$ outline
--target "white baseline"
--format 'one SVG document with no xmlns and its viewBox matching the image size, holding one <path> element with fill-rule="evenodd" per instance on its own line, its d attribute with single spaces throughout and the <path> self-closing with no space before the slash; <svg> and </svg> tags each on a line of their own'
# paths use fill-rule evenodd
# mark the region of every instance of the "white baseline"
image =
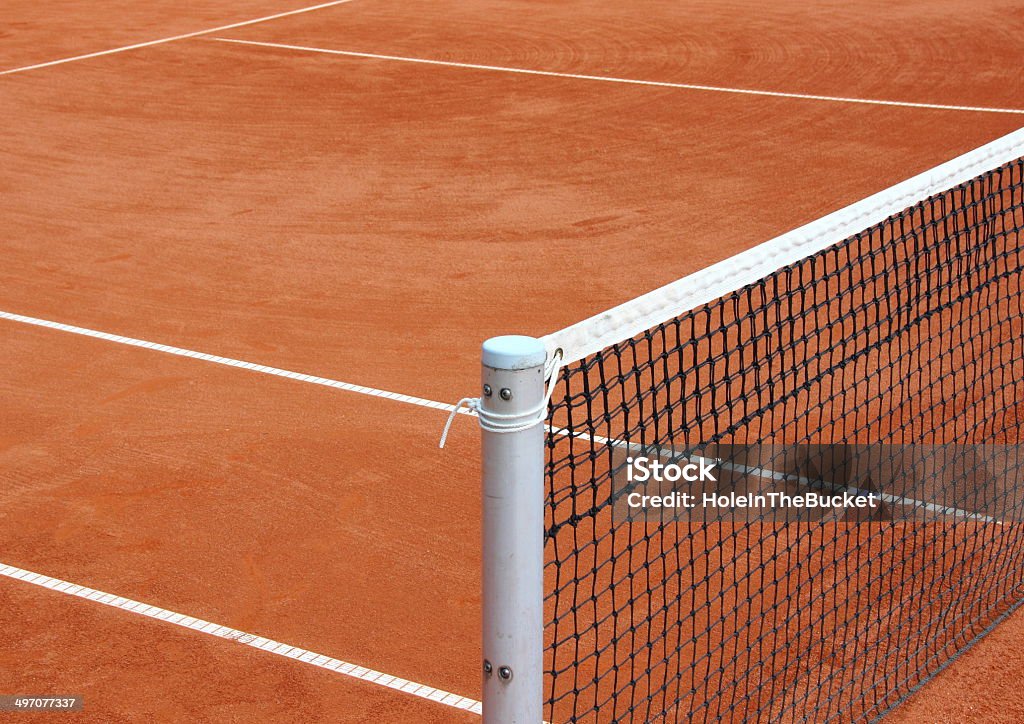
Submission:
<svg viewBox="0 0 1024 724">
<path fill-rule="evenodd" d="M 1024 114 L 1024 109 L 1003 108 L 925 103 L 796 93 L 660 81 L 633 79 L 614 77 L 457 62 L 411 57 L 318 48 L 306 46 L 217 37 L 209 39 L 218 42 L 332 55 L 413 63 L 468 69 L 603 82 L 736 94 L 820 101 L 957 111 L 1014 114 Z"/>
</svg>

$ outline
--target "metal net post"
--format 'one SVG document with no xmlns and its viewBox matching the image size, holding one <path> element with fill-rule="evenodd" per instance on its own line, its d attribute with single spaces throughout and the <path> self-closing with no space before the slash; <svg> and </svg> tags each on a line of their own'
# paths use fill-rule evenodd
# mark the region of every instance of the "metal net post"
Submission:
<svg viewBox="0 0 1024 724">
<path fill-rule="evenodd" d="M 536 724 L 542 721 L 543 703 L 544 422 L 546 415 L 544 380 L 545 349 L 539 340 L 530 337 L 507 336 L 490 339 L 482 345 L 482 394 L 479 405 L 483 461 L 483 712 L 484 724 Z"/>
</svg>

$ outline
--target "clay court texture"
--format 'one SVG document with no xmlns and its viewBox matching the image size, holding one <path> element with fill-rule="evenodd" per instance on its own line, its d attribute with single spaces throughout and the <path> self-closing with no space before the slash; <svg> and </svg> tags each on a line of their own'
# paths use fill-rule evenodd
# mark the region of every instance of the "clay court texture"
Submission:
<svg viewBox="0 0 1024 724">
<path fill-rule="evenodd" d="M 274 0 L 4 2 L 0 18 L 0 623 L 0 693 L 83 695 L 82 721 L 477 721 L 480 717 L 480 443 L 474 419 L 460 415 L 444 451 L 437 437 L 456 400 L 478 390 L 480 341 L 504 333 L 546 335 L 713 264 L 1024 126 L 1023 5 L 1014 2 L 746 1 L 341 0 L 316 5 Z M 894 721 L 1023 721 L 1024 616 L 1006 607 L 1006 619 L 887 715 Z"/>
</svg>

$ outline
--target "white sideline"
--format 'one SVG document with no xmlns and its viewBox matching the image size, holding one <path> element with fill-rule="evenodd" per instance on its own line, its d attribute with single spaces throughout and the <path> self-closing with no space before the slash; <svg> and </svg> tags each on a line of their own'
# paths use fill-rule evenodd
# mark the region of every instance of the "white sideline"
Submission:
<svg viewBox="0 0 1024 724">
<path fill-rule="evenodd" d="M 942 110 L 1012 114 L 1024 114 L 1024 109 L 939 104 L 797 93 L 660 81 L 645 80 L 499 66 L 360 52 L 327 49 L 316 47 L 226 38 L 210 38 L 214 41 L 246 45 L 361 58 L 395 61 L 458 68 L 592 81 L 736 94 L 807 100 Z"/>
<path fill-rule="evenodd" d="M 455 405 L 403 394 L 249 362 L 109 333 L 22 315 L 0 310 L 0 319 L 84 336 L 111 342 L 242 369 L 250 371 L 338 389 L 345 391 L 448 412 L 455 410 Z M 457 411 L 461 414 L 476 415 L 471 410 L 461 408 Z"/>
<path fill-rule="evenodd" d="M 213 33 L 257 24 L 281 18 L 310 12 L 352 2 L 352 0 L 333 0 L 318 5 L 301 8 L 254 19 L 164 38 L 60 59 L 6 70 L 0 70 L 0 76 L 24 72 L 87 59 L 163 44 Z"/>
<path fill-rule="evenodd" d="M 761 279 L 787 265 L 796 262 L 865 230 L 927 197 L 948 190 L 981 174 L 1024 157 L 1024 127 L 992 142 L 819 219 L 597 315 L 542 338 L 550 356 L 561 349 L 563 365 L 578 361 L 667 321 Z"/>
<path fill-rule="evenodd" d="M 473 699 L 390 675 L 300 648 L 161 608 L 0 563 L 0 575 L 68 595 L 74 596 L 132 613 L 140 615 L 285 657 L 379 686 L 385 687 L 454 708 L 481 714 L 481 703 Z"/>
</svg>

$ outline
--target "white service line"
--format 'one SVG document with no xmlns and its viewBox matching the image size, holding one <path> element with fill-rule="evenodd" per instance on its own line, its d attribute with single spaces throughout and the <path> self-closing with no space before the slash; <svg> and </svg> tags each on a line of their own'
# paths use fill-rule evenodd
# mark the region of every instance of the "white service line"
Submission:
<svg viewBox="0 0 1024 724">
<path fill-rule="evenodd" d="M 0 70 L 0 76 L 14 74 L 82 60 L 163 44 L 213 33 L 257 24 L 281 18 L 310 12 L 352 2 L 352 0 L 333 0 L 318 5 L 301 8 L 254 19 L 164 38 L 66 58 L 5 70 Z"/>
<path fill-rule="evenodd" d="M 327 49 L 315 47 L 217 37 L 209 40 L 220 42 L 314 53 L 432 65 L 458 68 L 594 81 L 737 94 L 808 100 L 943 110 L 1013 114 L 1024 114 L 1024 109 L 1018 109 L 936 104 L 888 100 L 806 94 L 682 83 L 644 80 L 519 68 L 456 62 L 421 58 Z"/>
<path fill-rule="evenodd" d="M 429 686 L 410 681 L 266 638 L 143 603 L 0 563 L 0 575 L 65 594 L 70 595 L 195 631 L 231 641 L 373 684 L 396 690 L 454 708 L 477 714 L 481 714 L 481 702 Z"/>
<path fill-rule="evenodd" d="M 242 369 L 250 371 L 338 389 L 350 392 L 443 411 L 450 413 L 455 409 L 455 405 L 321 377 L 167 345 L 22 315 L 0 310 L 0 319 L 80 335 L 111 342 Z M 470 410 L 460 408 L 458 413 L 476 415 Z"/>
</svg>

